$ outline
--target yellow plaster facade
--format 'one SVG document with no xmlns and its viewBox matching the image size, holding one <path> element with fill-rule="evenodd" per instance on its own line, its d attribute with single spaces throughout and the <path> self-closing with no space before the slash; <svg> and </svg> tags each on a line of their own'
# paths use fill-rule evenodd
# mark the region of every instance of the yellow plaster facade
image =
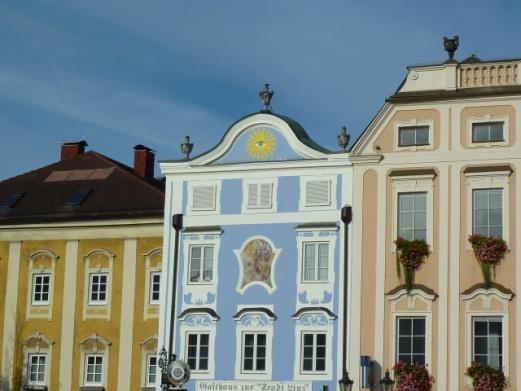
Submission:
<svg viewBox="0 0 521 391">
<path fill-rule="evenodd" d="M 46 358 L 44 385 L 50 390 L 78 390 L 88 384 L 85 371 L 87 354 L 102 356 L 103 373 L 100 385 L 106 390 L 141 390 L 146 389 L 146 354 L 157 354 L 158 304 L 150 302 L 150 285 L 151 271 L 161 271 L 162 253 L 162 219 L 147 221 L 116 221 L 109 224 L 110 228 L 103 228 L 104 224 L 58 224 L 54 227 L 44 226 L 13 226 L 0 229 L 0 296 L 3 303 L 0 313 L 0 332 L 4 337 L 0 340 L 1 390 L 19 390 L 31 382 L 27 376 L 28 360 L 32 354 L 45 354 Z M 89 290 L 91 274 L 103 273 L 108 276 L 106 298 L 103 304 L 90 302 Z M 49 275 L 50 286 L 47 304 L 33 302 L 35 276 Z M 13 297 L 5 292 L 16 287 L 15 313 L 10 313 L 8 309 Z"/>
</svg>

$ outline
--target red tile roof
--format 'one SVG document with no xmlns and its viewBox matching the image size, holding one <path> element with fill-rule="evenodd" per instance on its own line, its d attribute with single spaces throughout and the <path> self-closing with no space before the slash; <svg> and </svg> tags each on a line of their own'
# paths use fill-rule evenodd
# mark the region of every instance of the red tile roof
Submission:
<svg viewBox="0 0 521 391">
<path fill-rule="evenodd" d="M 24 193 L 20 200 L 10 208 L 0 208 L 0 225 L 71 221 L 132 218 L 143 217 L 159 217 L 163 216 L 164 198 L 164 183 L 159 179 L 145 179 L 136 174 L 133 169 L 94 151 L 89 151 L 69 159 L 52 164 L 0 182 L 0 201 L 9 194 Z M 80 205 L 66 205 L 67 198 L 80 189 L 91 189 L 90 193 Z"/>
</svg>

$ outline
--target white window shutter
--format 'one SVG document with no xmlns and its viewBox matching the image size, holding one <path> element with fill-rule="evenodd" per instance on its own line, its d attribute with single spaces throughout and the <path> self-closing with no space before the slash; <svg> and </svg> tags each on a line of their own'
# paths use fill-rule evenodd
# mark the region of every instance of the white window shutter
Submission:
<svg viewBox="0 0 521 391">
<path fill-rule="evenodd" d="M 306 182 L 305 191 L 305 196 L 306 206 L 325 206 L 330 205 L 330 180 L 312 180 Z"/>
<path fill-rule="evenodd" d="M 264 183 L 260 185 L 260 201 L 258 206 L 261 208 L 271 208 L 272 204 L 272 184 L 270 183 Z"/>
<path fill-rule="evenodd" d="M 215 210 L 215 186 L 194 186 L 193 188 L 192 209 L 195 210 Z"/>
<path fill-rule="evenodd" d="M 258 197 L 258 185 L 256 184 L 248 184 L 247 188 L 248 188 L 247 208 L 255 208 L 257 207 Z"/>
</svg>

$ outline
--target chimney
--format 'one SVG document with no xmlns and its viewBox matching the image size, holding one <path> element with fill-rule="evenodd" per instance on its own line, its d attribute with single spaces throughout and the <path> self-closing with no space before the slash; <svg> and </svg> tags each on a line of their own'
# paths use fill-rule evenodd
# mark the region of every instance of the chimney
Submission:
<svg viewBox="0 0 521 391">
<path fill-rule="evenodd" d="M 155 151 L 143 145 L 139 144 L 134 147 L 134 170 L 136 174 L 143 178 L 148 179 L 153 178 L 154 173 L 155 155 Z"/>
<path fill-rule="evenodd" d="M 61 161 L 67 160 L 75 157 L 85 152 L 85 147 L 88 146 L 87 142 L 83 140 L 79 141 L 73 142 L 66 142 L 62 144 L 61 149 Z"/>
</svg>

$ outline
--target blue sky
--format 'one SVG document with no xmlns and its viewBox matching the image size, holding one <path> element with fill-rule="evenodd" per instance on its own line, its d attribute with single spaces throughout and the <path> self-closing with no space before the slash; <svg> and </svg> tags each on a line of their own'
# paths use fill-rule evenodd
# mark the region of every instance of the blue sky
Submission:
<svg viewBox="0 0 521 391">
<path fill-rule="evenodd" d="M 474 53 L 484 59 L 521 57 L 521 25 L 518 20 L 521 13 L 521 2 L 516 0 L 451 2 L 297 0 L 233 1 L 124 0 L 98 1 L 0 1 L 0 132 L 2 139 L 0 180 L 59 160 L 60 142 L 85 139 L 91 148 L 131 166 L 134 144 L 143 144 L 155 149 L 159 160 L 181 158 L 179 146 L 186 134 L 190 135 L 195 143 L 194 153 L 198 154 L 215 145 L 230 124 L 241 116 L 261 109 L 258 92 L 268 81 L 275 92 L 272 105 L 274 111 L 297 119 L 316 141 L 328 148 L 336 149 L 336 137 L 341 126 L 347 126 L 354 138 L 363 130 L 386 98 L 393 93 L 404 77 L 407 65 L 442 62 L 447 58 L 442 46 L 442 36 L 460 35 L 460 47 L 455 57 L 460 60 Z"/>
</svg>

